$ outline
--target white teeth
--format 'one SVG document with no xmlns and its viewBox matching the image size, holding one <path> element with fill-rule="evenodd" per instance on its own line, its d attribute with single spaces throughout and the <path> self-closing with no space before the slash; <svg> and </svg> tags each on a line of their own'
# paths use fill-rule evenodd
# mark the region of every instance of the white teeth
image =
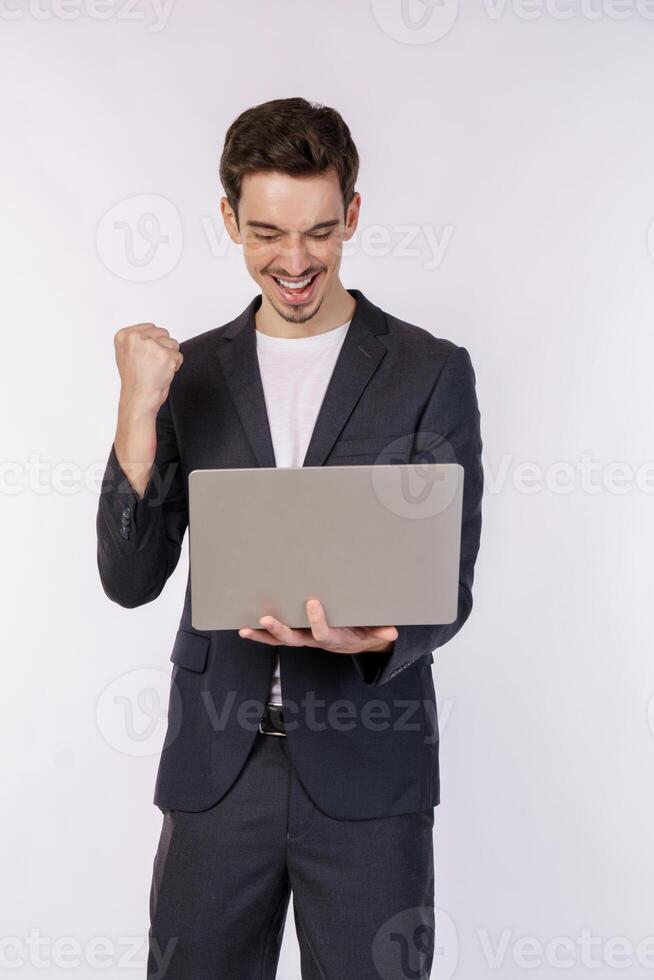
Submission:
<svg viewBox="0 0 654 980">
<path fill-rule="evenodd" d="M 278 282 L 285 288 L 291 290 L 295 290 L 300 291 L 305 288 L 311 281 L 313 277 L 311 276 L 301 282 L 289 282 L 285 280 L 275 277 Z"/>
</svg>

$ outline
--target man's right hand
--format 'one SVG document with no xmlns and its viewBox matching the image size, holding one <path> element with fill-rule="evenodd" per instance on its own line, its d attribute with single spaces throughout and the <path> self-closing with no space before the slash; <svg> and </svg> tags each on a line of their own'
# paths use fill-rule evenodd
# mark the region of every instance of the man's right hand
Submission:
<svg viewBox="0 0 654 980">
<path fill-rule="evenodd" d="M 170 386 L 176 372 L 182 364 L 183 356 L 179 351 L 179 343 L 169 336 L 168 331 L 151 323 L 145 323 L 119 329 L 114 339 L 116 361 L 121 379 L 121 402 L 137 415 L 151 413 L 155 416 L 167 397 Z"/>
<path fill-rule="evenodd" d="M 161 406 L 166 400 L 173 378 L 183 362 L 183 356 L 179 351 L 179 343 L 169 336 L 168 330 L 145 323 L 122 328 L 116 333 L 114 340 L 116 361 L 121 379 L 121 386 L 117 427 L 114 446 L 118 461 L 137 495 L 142 497 L 149 481 L 156 452 L 156 417 Z"/>
</svg>

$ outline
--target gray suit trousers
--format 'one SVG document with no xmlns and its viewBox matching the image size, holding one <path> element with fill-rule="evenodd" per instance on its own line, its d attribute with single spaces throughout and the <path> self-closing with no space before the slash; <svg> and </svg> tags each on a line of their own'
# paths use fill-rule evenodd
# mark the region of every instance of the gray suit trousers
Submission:
<svg viewBox="0 0 654 980">
<path fill-rule="evenodd" d="M 274 980 L 289 899 L 291 891 L 304 980 L 428 980 L 434 949 L 433 809 L 372 819 L 335 820 L 318 809 L 308 796 L 291 761 L 286 737 L 259 734 L 244 768 L 227 794 L 211 808 L 201 811 L 166 810 L 154 864 L 150 900 L 148 980 Z"/>
</svg>

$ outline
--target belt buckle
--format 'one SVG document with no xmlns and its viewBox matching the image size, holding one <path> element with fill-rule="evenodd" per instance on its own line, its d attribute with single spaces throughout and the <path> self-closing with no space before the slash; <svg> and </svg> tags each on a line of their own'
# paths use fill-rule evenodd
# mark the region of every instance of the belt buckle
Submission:
<svg viewBox="0 0 654 980">
<path fill-rule="evenodd" d="M 259 725 L 259 732 L 263 734 L 276 736 L 281 737 L 286 737 L 287 732 L 283 731 L 278 731 L 274 729 L 263 729 L 262 724 L 262 720 L 260 720 Z M 269 709 L 270 705 L 266 705 L 266 709 Z"/>
<path fill-rule="evenodd" d="M 281 737 L 286 737 L 286 733 L 273 730 L 264 730 L 260 720 L 259 725 L 259 732 L 267 735 L 271 735 Z"/>
</svg>

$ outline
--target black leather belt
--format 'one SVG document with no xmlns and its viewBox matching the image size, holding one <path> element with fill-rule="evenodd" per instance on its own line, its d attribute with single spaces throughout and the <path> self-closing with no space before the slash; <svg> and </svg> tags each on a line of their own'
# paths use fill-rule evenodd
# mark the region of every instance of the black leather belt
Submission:
<svg viewBox="0 0 654 980">
<path fill-rule="evenodd" d="M 259 731 L 264 734 L 274 735 L 286 737 L 286 733 L 284 723 L 283 708 L 277 705 L 268 703 L 265 707 L 263 716 L 259 726 Z"/>
</svg>

